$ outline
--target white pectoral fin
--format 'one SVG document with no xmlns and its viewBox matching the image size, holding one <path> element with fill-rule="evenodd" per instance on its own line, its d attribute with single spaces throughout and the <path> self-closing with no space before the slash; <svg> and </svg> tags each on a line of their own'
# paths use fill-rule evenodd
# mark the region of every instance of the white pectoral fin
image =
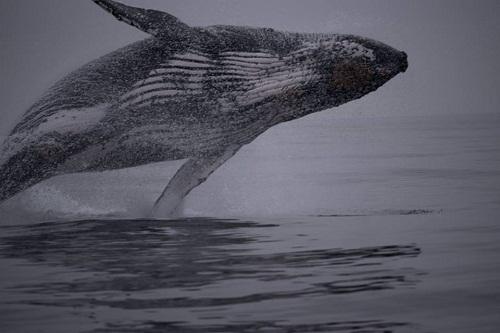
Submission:
<svg viewBox="0 0 500 333">
<path fill-rule="evenodd" d="M 183 199 L 196 187 L 201 184 L 217 169 L 221 166 L 239 150 L 242 146 L 233 146 L 221 152 L 214 153 L 192 158 L 187 161 L 177 172 L 155 203 L 152 212 L 153 217 L 161 218 L 178 216 L 181 212 L 179 212 Z"/>
</svg>

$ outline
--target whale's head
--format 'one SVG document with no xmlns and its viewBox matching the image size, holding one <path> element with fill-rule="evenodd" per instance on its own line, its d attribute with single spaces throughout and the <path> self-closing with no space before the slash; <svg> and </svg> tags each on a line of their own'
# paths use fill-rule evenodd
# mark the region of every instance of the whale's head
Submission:
<svg viewBox="0 0 500 333">
<path fill-rule="evenodd" d="M 305 47 L 296 54 L 292 52 L 293 65 L 302 68 L 312 78 L 302 87 L 306 101 L 313 108 L 325 108 L 337 106 L 359 98 L 375 90 L 400 73 L 405 72 L 408 67 L 407 54 L 383 43 L 371 39 L 350 35 L 333 35 L 321 37 L 319 41 L 309 41 L 305 38 Z"/>
<path fill-rule="evenodd" d="M 353 35 L 292 33 L 265 28 L 256 28 L 229 26 L 217 26 L 194 28 L 188 26 L 171 15 L 157 11 L 131 7 L 109 0 L 93 0 L 120 19 L 152 35 L 168 49 L 175 49 L 173 56 L 162 64 L 160 70 L 169 74 L 164 76 L 164 80 L 172 79 L 172 74 L 182 69 L 183 73 L 173 79 L 179 81 L 195 77 L 199 85 L 189 84 L 184 92 L 175 94 L 176 98 L 187 95 L 193 101 L 195 95 L 239 112 L 243 109 L 266 109 L 279 110 L 279 121 L 295 119 L 308 114 L 337 106 L 359 98 L 377 89 L 399 73 L 406 71 L 408 64 L 406 53 L 377 41 Z M 136 101 L 144 104 L 144 99 L 132 99 L 134 90 L 127 105 L 133 105 Z"/>
<path fill-rule="evenodd" d="M 199 29 L 203 37 L 200 49 L 218 62 L 220 73 L 235 73 L 233 82 L 245 84 L 226 84 L 227 88 L 234 91 L 232 99 L 239 102 L 238 106 L 254 108 L 267 107 L 280 112 L 278 121 L 292 120 L 308 114 L 338 106 L 361 97 L 376 90 L 397 75 L 407 70 L 408 66 L 407 54 L 381 42 L 367 38 L 352 35 L 295 33 L 277 31 L 272 29 L 225 26 L 217 26 Z"/>
</svg>

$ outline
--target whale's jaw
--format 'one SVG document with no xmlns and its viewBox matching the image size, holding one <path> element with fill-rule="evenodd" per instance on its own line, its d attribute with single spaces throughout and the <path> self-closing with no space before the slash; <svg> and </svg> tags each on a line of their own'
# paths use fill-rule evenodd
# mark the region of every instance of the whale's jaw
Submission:
<svg viewBox="0 0 500 333">
<path fill-rule="evenodd" d="M 405 73 L 409 67 L 408 56 L 406 52 L 402 51 L 401 59 L 402 58 L 400 65 L 400 71 L 401 73 Z"/>
</svg>

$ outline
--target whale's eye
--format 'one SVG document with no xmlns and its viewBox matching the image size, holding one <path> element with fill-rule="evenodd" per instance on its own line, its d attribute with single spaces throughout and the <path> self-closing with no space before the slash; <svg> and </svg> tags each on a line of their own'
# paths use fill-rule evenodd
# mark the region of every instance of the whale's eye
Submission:
<svg viewBox="0 0 500 333">
<path fill-rule="evenodd" d="M 301 55 L 300 57 L 299 55 L 296 59 L 298 60 L 296 61 L 303 62 L 307 60 L 307 56 L 305 55 Z"/>
</svg>

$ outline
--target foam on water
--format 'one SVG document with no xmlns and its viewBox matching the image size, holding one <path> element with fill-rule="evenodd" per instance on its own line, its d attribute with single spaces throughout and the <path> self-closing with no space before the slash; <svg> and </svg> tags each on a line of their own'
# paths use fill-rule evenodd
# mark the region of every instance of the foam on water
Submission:
<svg viewBox="0 0 500 333">
<path fill-rule="evenodd" d="M 148 216 L 154 202 L 176 171 L 185 161 L 181 160 L 170 162 L 154 164 L 145 167 L 98 173 L 75 174 L 56 177 L 41 183 L 0 205 L 1 225 L 9 225 L 36 223 L 41 221 L 64 220 L 71 220 L 89 218 L 134 218 Z"/>
<path fill-rule="evenodd" d="M 72 197 L 71 195 L 52 185 L 41 185 L 35 187 L 20 198 L 12 203 L 10 209 L 20 213 L 24 211 L 29 216 L 37 216 L 43 220 L 62 220 L 95 217 L 118 216 L 126 212 L 117 210 L 117 207 L 109 208 L 88 205 Z"/>
</svg>

